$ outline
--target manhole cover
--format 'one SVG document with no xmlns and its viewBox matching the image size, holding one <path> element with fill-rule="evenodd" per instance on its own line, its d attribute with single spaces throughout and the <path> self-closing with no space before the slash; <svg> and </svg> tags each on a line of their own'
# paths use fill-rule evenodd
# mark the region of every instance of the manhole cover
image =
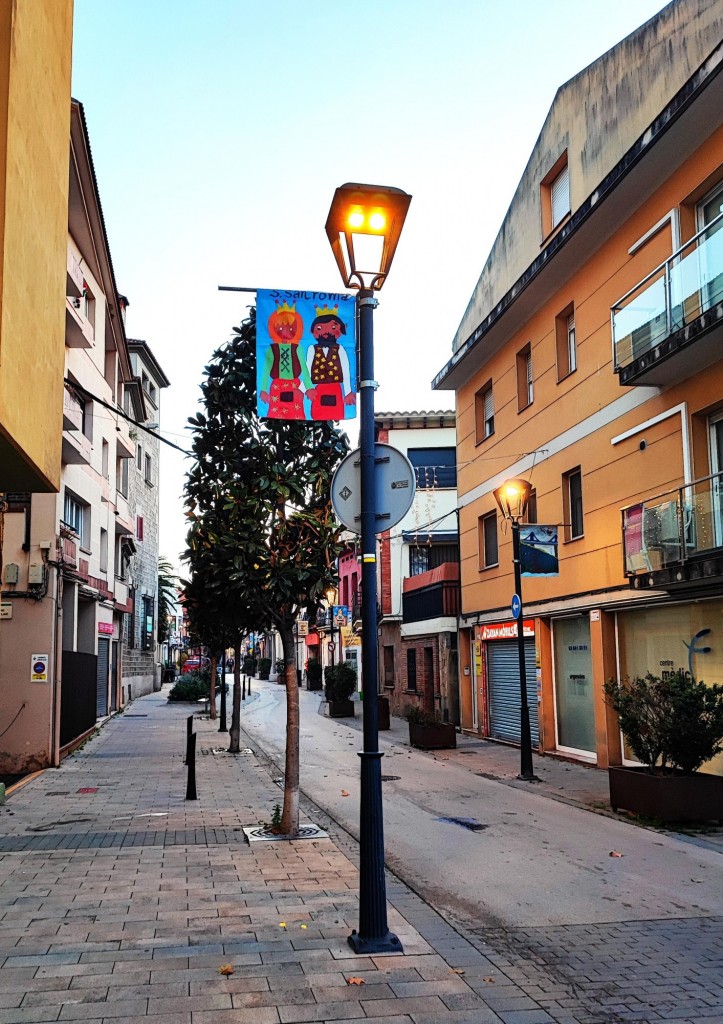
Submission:
<svg viewBox="0 0 723 1024">
<path fill-rule="evenodd" d="M 436 820 L 457 825 L 470 831 L 475 832 L 479 832 L 488 828 L 488 825 L 478 822 L 475 818 L 457 817 L 439 817 Z"/>
<path fill-rule="evenodd" d="M 298 832 L 293 836 L 280 835 L 263 826 L 244 827 L 243 830 L 248 843 L 263 841 L 312 840 L 325 838 L 329 838 L 328 833 L 321 829 L 317 826 L 310 823 L 306 823 L 299 826 Z"/>
<path fill-rule="evenodd" d="M 399 781 L 401 777 L 393 775 L 381 775 L 381 782 L 395 781 Z"/>
</svg>

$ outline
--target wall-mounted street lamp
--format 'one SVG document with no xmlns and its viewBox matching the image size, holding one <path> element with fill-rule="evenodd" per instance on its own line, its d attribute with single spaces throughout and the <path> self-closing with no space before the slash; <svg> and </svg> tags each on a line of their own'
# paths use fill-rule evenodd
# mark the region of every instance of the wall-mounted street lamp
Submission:
<svg viewBox="0 0 723 1024">
<path fill-rule="evenodd" d="M 374 378 L 373 311 L 378 304 L 373 292 L 380 290 L 386 279 L 412 197 L 398 188 L 348 183 L 336 189 L 326 223 L 326 231 L 345 287 L 358 290 L 357 305 L 359 340 L 358 388 L 360 395 L 360 481 L 362 572 L 362 675 L 366 697 L 363 702 L 363 749 L 361 758 L 359 930 L 351 933 L 348 942 L 356 952 L 368 954 L 402 950 L 401 941 L 388 929 L 386 901 L 381 770 L 381 754 L 378 749 L 378 666 L 377 640 L 376 499 L 374 416 L 374 393 L 378 385 Z"/>
<path fill-rule="evenodd" d="M 513 559 L 516 602 L 513 598 L 513 611 L 517 620 L 517 636 L 519 667 L 520 707 L 521 765 L 519 778 L 525 781 L 538 781 L 533 768 L 529 709 L 527 699 L 527 687 L 524 640 L 524 616 L 522 598 L 519 525 L 526 512 L 532 486 L 527 480 L 513 479 L 507 481 L 493 492 L 503 517 L 511 522 L 513 546 Z"/>
</svg>

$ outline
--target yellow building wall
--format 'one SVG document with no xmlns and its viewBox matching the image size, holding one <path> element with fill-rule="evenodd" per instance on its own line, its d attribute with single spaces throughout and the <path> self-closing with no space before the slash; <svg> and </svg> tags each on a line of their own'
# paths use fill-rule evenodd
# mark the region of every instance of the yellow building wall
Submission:
<svg viewBox="0 0 723 1024">
<path fill-rule="evenodd" d="M 0 490 L 58 491 L 60 483 L 62 425 L 68 206 L 68 179 L 73 0 L 5 0 L 0 6 Z"/>
<path fill-rule="evenodd" d="M 672 252 L 669 226 L 631 256 L 628 249 L 671 210 L 699 191 L 702 183 L 723 179 L 723 129 L 719 129 L 649 200 L 641 205 L 606 243 L 526 323 L 457 394 L 462 613 L 508 609 L 513 586 L 511 536 L 500 521 L 498 567 L 481 570 L 477 518 L 497 508 L 491 491 L 464 505 L 465 495 L 514 463 L 523 455 L 543 448 L 569 430 L 569 445 L 550 457 L 540 450 L 533 471 L 523 473 L 536 489 L 539 523 L 564 523 L 562 475 L 580 465 L 582 471 L 584 537 L 559 546 L 560 576 L 525 579 L 525 604 L 627 585 L 623 566 L 621 508 L 683 484 L 681 416 L 673 416 L 614 446 L 611 439 L 679 404 L 687 403 L 693 447 L 693 478 L 708 473 L 707 440 L 704 425 L 706 411 L 723 400 L 723 362 L 664 391 L 621 387 L 613 368 L 609 307 Z M 555 317 L 574 301 L 577 350 L 577 370 L 559 382 L 556 362 Z M 475 394 L 491 379 L 493 383 L 495 434 L 477 445 L 475 435 Z M 516 354 L 529 344 L 532 352 L 534 400 L 528 408 L 518 412 Z M 632 393 L 644 396 L 641 404 L 594 431 L 585 427 L 585 420 Z"/>
</svg>

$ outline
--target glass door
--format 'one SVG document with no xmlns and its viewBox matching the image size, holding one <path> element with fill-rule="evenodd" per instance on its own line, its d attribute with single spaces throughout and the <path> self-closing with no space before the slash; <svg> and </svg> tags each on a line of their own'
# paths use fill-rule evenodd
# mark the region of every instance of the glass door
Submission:
<svg viewBox="0 0 723 1024">
<path fill-rule="evenodd" d="M 709 418 L 709 437 L 711 474 L 723 474 L 723 412 L 720 412 Z M 723 478 L 719 476 L 712 479 L 712 501 L 715 543 L 715 547 L 723 547 Z"/>
<path fill-rule="evenodd" d="M 573 618 L 554 621 L 554 672 L 556 707 L 557 747 L 594 756 L 596 751 L 592 668 L 589 618 L 581 615 Z"/>
</svg>

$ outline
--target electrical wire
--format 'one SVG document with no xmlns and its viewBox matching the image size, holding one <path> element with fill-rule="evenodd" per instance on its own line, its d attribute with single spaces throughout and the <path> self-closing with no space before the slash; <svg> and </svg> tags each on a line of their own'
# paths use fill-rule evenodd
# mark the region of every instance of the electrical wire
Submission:
<svg viewBox="0 0 723 1024">
<path fill-rule="evenodd" d="M 192 453 L 169 441 L 156 431 L 146 426 L 132 417 L 116 406 L 107 402 L 76 382 L 66 378 L 65 383 L 69 388 L 80 393 L 90 399 L 96 402 L 116 415 L 121 417 L 130 423 L 167 445 L 179 451 L 186 456 L 193 458 L 195 457 Z"/>
</svg>

